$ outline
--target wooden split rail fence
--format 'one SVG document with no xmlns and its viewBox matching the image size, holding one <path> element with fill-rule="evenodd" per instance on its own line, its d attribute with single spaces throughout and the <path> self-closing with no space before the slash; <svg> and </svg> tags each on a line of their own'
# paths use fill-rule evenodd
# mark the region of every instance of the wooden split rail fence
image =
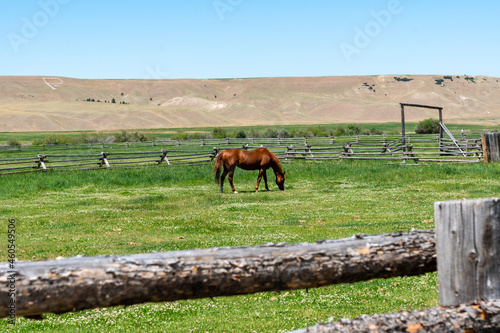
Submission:
<svg viewBox="0 0 500 333">
<path fill-rule="evenodd" d="M 395 142 L 402 142 L 401 135 L 359 135 L 328 137 L 305 137 L 283 138 L 233 138 L 215 139 L 163 140 L 158 140 L 142 142 L 102 142 L 71 144 L 18 145 L 12 146 L 5 145 L 0 145 L 0 153 L 5 152 L 15 153 L 16 152 L 40 152 L 64 150 L 103 150 L 132 149 L 154 147 L 188 147 L 205 146 L 212 147 L 225 146 L 240 147 L 246 144 L 254 146 L 258 146 L 262 145 L 267 146 L 298 146 L 310 144 L 314 146 L 323 145 L 342 145 L 346 143 L 358 143 L 371 144 L 377 146 Z M 441 139 L 437 134 L 413 134 L 405 136 L 405 144 L 424 144 L 422 143 L 434 144 L 439 143 Z M 469 133 L 468 136 L 463 136 L 458 140 L 459 144 L 470 144 L 476 140 L 481 140 L 481 133 Z"/>
<path fill-rule="evenodd" d="M 35 171 L 44 171 L 50 169 L 93 169 L 139 165 L 180 164 L 186 164 L 195 165 L 210 162 L 216 155 L 216 150 L 174 150 L 162 150 L 159 152 L 103 152 L 99 154 L 40 154 L 35 158 L 22 158 L 0 159 L 0 173 L 15 173 Z"/>
<path fill-rule="evenodd" d="M 317 161 L 350 159 L 363 160 L 380 160 L 418 163 L 423 162 L 449 162 L 472 163 L 483 161 L 483 150 L 479 139 L 462 141 L 458 148 L 453 141 L 451 145 L 445 140 L 441 140 L 439 145 L 413 145 L 418 143 L 415 139 L 402 146 L 401 139 L 383 143 L 372 141 L 356 141 L 339 144 L 317 145 L 307 142 L 299 146 L 292 145 L 284 146 L 268 144 L 255 145 L 245 144 L 238 147 L 249 150 L 261 147 L 266 147 L 276 154 L 281 160 L 288 161 L 300 159 Z M 188 164 L 193 165 L 210 163 L 220 150 L 234 148 L 231 144 L 223 147 L 209 149 L 197 148 L 192 150 L 179 148 L 159 151 L 118 151 L 102 152 L 98 154 L 66 154 L 48 153 L 40 154 L 36 157 L 10 158 L 0 158 L 0 174 L 36 171 L 43 171 L 49 169 L 90 169 L 126 166 L 169 164 Z"/>
<path fill-rule="evenodd" d="M 499 332 L 500 325 L 500 198 L 435 202 L 436 232 L 429 230 L 415 230 L 408 233 L 396 233 L 381 235 L 357 235 L 347 239 L 290 245 L 282 244 L 267 244 L 263 246 L 180 251 L 119 256 L 79 257 L 38 262 L 20 262 L 15 264 L 15 271 L 9 263 L 0 264 L 0 317 L 6 318 L 17 315 L 37 317 L 44 313 L 61 313 L 107 306 L 244 294 L 266 291 L 279 291 L 319 287 L 327 285 L 406 275 L 415 275 L 438 270 L 441 307 L 409 312 L 370 316 L 318 325 L 296 331 L 296 333 L 331 332 Z M 16 294 L 7 292 L 14 282 Z"/>
</svg>

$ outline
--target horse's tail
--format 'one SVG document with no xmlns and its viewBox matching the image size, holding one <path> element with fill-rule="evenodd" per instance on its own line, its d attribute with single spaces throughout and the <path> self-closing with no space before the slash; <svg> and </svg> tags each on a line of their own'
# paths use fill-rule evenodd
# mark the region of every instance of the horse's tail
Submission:
<svg viewBox="0 0 500 333">
<path fill-rule="evenodd" d="M 222 167 L 222 162 L 224 151 L 220 151 L 216 159 L 216 162 L 214 167 L 213 172 L 215 172 L 215 181 L 218 185 L 220 182 L 220 174 Z"/>
</svg>

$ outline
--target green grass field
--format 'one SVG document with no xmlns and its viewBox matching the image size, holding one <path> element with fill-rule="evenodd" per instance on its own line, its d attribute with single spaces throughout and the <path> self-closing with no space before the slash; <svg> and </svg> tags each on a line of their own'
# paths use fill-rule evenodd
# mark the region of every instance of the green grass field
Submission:
<svg viewBox="0 0 500 333">
<path fill-rule="evenodd" d="M 500 196 L 500 164 L 449 164 L 405 165 L 380 162 L 345 161 L 339 162 L 301 162 L 283 163 L 287 178 L 284 191 L 280 192 L 272 180 L 270 192 L 252 193 L 258 172 L 236 170 L 235 186 L 239 193 L 220 193 L 213 179 L 212 166 L 164 166 L 143 168 L 21 174 L 0 176 L 0 205 L 4 224 L 0 244 L 7 244 L 7 219 L 17 219 L 17 256 L 19 260 L 41 260 L 60 256 L 122 254 L 230 246 L 254 245 L 272 242 L 296 243 L 349 237 L 357 233 L 373 234 L 434 228 L 433 205 L 435 201 Z M 13 328 L 5 319 L 0 321 L 0 330 L 18 332 L 142 332 L 278 332 L 301 328 L 332 319 L 431 307 L 438 304 L 437 275 L 433 273 L 420 276 L 377 280 L 315 289 L 185 301 L 96 309 L 61 315 L 46 314 L 41 322 L 19 318 Z M 4 249 L 3 261 L 7 260 L 6 245 Z"/>
<path fill-rule="evenodd" d="M 65 132 L 0 132 L 0 145 L 5 145 L 10 139 L 15 139 L 21 144 L 30 144 L 36 139 L 44 139 L 50 136 L 76 138 L 84 134 L 90 135 L 95 134 L 118 135 L 121 131 L 108 131 L 104 132 L 86 131 L 69 131 Z M 241 126 L 233 127 L 227 126 L 223 128 L 229 133 L 235 133 L 241 130 L 246 132 L 250 137 L 250 131 L 254 130 L 258 132 L 264 131 L 269 128 L 286 129 L 287 131 L 313 129 L 318 128 L 331 130 L 340 126 L 345 127 L 353 124 L 320 124 L 316 125 L 287 125 L 272 127 L 274 126 Z M 198 127 L 194 128 L 180 128 L 158 129 L 149 129 L 127 130 L 131 133 L 137 132 L 142 133 L 154 139 L 164 139 L 188 133 L 194 133 L 211 134 L 213 129 L 204 127 Z M 388 123 L 364 123 L 356 125 L 363 129 L 376 129 L 381 131 L 386 134 L 397 134 L 401 133 L 401 122 L 390 122 Z M 460 133 L 460 129 L 465 129 L 466 133 L 480 133 L 484 131 L 498 130 L 498 126 L 489 126 L 465 124 L 447 124 L 447 126 L 454 134 Z M 406 134 L 413 133 L 417 123 L 406 123 Z"/>
</svg>

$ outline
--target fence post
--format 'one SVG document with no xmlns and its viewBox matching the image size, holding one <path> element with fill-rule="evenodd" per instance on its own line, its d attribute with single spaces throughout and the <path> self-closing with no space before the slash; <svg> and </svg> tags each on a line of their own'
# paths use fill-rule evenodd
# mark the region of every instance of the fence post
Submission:
<svg viewBox="0 0 500 333">
<path fill-rule="evenodd" d="M 305 145 L 306 149 L 305 147 L 305 152 L 309 152 L 311 157 L 315 157 L 314 156 L 311 150 L 311 145 Z"/>
<path fill-rule="evenodd" d="M 43 155 L 39 154 L 38 157 L 39 159 L 37 168 L 43 167 L 42 168 L 44 171 L 47 170 L 47 167 L 46 167 L 44 159 L 46 158 L 46 155 Z"/>
<path fill-rule="evenodd" d="M 435 214 L 437 249 L 437 258 L 440 304 L 444 306 L 474 302 L 478 300 L 490 300 L 500 298 L 500 198 L 485 198 L 487 199 L 460 200 L 435 203 Z"/>
<path fill-rule="evenodd" d="M 170 163 L 166 155 L 167 155 L 168 151 L 162 149 L 161 151 L 162 153 L 162 157 L 161 155 L 159 162 L 158 160 L 158 164 L 159 164 L 164 161 L 167 162 L 168 165 L 170 165 Z"/>
<path fill-rule="evenodd" d="M 108 153 L 104 152 L 101 152 L 102 157 L 101 158 L 100 157 L 101 161 L 99 165 L 99 167 L 102 167 L 104 163 L 108 169 L 110 167 L 107 157 L 108 157 Z"/>
<path fill-rule="evenodd" d="M 500 132 L 492 132 L 490 133 L 482 133 L 481 137 L 482 139 L 482 144 L 484 160 L 486 163 L 493 162 L 500 162 Z"/>
</svg>

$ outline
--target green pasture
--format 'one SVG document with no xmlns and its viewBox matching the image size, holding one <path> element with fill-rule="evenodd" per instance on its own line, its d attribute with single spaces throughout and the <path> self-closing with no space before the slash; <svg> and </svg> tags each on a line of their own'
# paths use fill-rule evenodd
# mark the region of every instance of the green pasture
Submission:
<svg viewBox="0 0 500 333">
<path fill-rule="evenodd" d="M 77 171 L 55 171 L 0 176 L 0 215 L 5 226 L 0 235 L 4 250 L 3 261 L 7 261 L 7 219 L 16 219 L 18 260 L 42 260 L 61 256 L 123 254 L 230 246 L 254 245 L 275 242 L 297 243 L 349 237 L 358 233 L 373 234 L 434 228 L 434 201 L 500 196 L 500 164 L 430 164 L 422 165 L 344 160 L 324 163 L 295 161 L 282 164 L 287 176 L 284 192 L 279 192 L 269 169 L 271 191 L 253 192 L 258 172 L 236 170 L 235 186 L 239 193 L 220 193 L 212 173 L 213 165 L 193 166 L 162 166 L 141 168 Z M 284 332 L 339 318 L 426 308 L 438 305 L 437 275 L 432 273 L 421 276 L 397 278 L 331 286 L 312 290 L 302 290 L 139 305 L 96 309 L 60 315 L 47 314 L 41 321 L 18 318 L 15 327 L 0 319 L 0 331 L 30 332 Z"/>
<path fill-rule="evenodd" d="M 74 139 L 82 135 L 93 135 L 97 134 L 106 136 L 119 135 L 122 131 L 107 131 L 103 132 L 89 131 L 62 131 L 58 132 L 0 132 L 0 145 L 8 144 L 9 141 L 14 139 L 21 144 L 29 144 L 38 139 L 44 139 L 50 136 L 65 137 Z M 239 131 L 245 131 L 249 135 L 251 130 L 258 131 L 264 131 L 269 128 L 284 129 L 290 132 L 294 130 L 321 129 L 332 130 L 339 127 L 347 127 L 352 124 L 319 124 L 315 125 L 289 125 L 267 126 L 224 126 L 223 128 L 229 133 L 235 133 Z M 129 133 L 142 133 L 153 139 L 161 140 L 181 135 L 187 133 L 194 133 L 211 134 L 214 128 L 198 127 L 192 128 L 178 128 L 146 129 L 128 130 Z M 368 123 L 354 124 L 360 128 L 365 129 L 375 129 L 381 131 L 385 134 L 401 134 L 401 122 L 389 122 L 387 123 Z M 465 124 L 447 124 L 447 126 L 454 134 L 458 134 L 462 128 L 468 133 L 480 133 L 484 131 L 498 130 L 498 126 L 489 126 Z M 417 123 L 406 123 L 406 134 L 413 133 Z"/>
</svg>

